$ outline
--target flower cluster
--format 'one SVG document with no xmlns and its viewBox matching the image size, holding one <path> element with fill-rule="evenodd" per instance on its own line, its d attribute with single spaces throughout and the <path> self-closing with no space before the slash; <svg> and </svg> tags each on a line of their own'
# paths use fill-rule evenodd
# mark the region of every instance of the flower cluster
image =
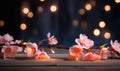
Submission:
<svg viewBox="0 0 120 71">
<path fill-rule="evenodd" d="M 8 34 L 6 34 L 2 36 L 0 36 L 0 44 L 4 45 L 3 46 L 1 52 L 3 53 L 3 57 L 6 58 L 15 58 L 15 54 L 18 52 L 22 52 L 23 48 L 18 46 L 19 45 L 14 45 L 17 44 L 21 44 L 22 41 L 21 40 L 17 40 L 13 41 L 14 39 L 12 36 L 7 33 Z M 26 42 L 24 50 L 24 53 L 26 53 L 27 57 L 35 57 L 35 60 L 43 60 L 50 59 L 50 58 L 44 50 L 42 48 L 42 51 L 38 49 L 38 45 L 35 43 L 30 42 Z M 52 37 L 50 31 L 47 35 L 47 39 L 44 40 L 48 42 L 48 44 L 53 45 L 57 44 L 58 43 L 57 39 L 53 36 Z M 42 41 L 43 43 L 43 40 Z"/>
<path fill-rule="evenodd" d="M 82 59 L 80 60 L 91 61 L 105 59 L 109 58 L 108 57 L 108 53 L 109 53 L 107 49 L 108 48 L 102 48 L 99 53 L 91 52 L 92 51 L 87 52 L 89 51 L 85 52 L 84 49 L 86 50 L 90 50 L 94 45 L 94 41 L 90 39 L 88 39 L 88 38 L 85 34 L 81 34 L 80 33 L 79 38 L 75 39 L 75 43 L 76 41 L 77 45 L 72 45 L 74 46 L 70 47 L 69 52 L 69 59 L 72 60 L 78 60 Z"/>
</svg>

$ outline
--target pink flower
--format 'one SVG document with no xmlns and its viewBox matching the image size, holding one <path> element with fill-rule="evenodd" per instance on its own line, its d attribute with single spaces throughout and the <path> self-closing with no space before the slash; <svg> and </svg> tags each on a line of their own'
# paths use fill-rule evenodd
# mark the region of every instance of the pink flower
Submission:
<svg viewBox="0 0 120 71">
<path fill-rule="evenodd" d="M 23 41 L 20 40 L 15 40 L 15 44 L 19 44 Z"/>
<path fill-rule="evenodd" d="M 100 51 L 101 58 L 104 59 L 108 59 L 108 56 L 109 52 L 108 48 L 102 48 Z"/>
<path fill-rule="evenodd" d="M 0 37 L 0 44 L 6 44 L 4 43 L 9 42 L 15 39 L 10 35 L 8 33 Z"/>
<path fill-rule="evenodd" d="M 116 40 L 113 42 L 111 39 L 110 43 L 113 49 L 119 53 L 120 53 L 120 43 Z"/>
<path fill-rule="evenodd" d="M 4 54 L 4 58 L 8 58 L 6 57 L 10 58 L 8 57 L 12 58 L 15 58 L 15 54 L 18 52 L 21 52 L 22 50 L 22 48 L 17 46 L 15 46 L 5 45 L 4 47 L 3 45 L 2 51 Z"/>
<path fill-rule="evenodd" d="M 83 58 L 83 60 L 88 61 L 93 61 L 94 59 L 94 54 L 90 52 L 88 53 L 86 53 Z"/>
<path fill-rule="evenodd" d="M 94 53 L 94 60 L 101 60 L 101 56 L 98 54 Z"/>
<path fill-rule="evenodd" d="M 26 44 L 26 48 L 25 48 L 24 52 L 28 54 L 27 55 L 28 57 L 32 57 L 36 55 L 36 54 L 39 50 L 38 51 L 38 47 L 36 43 L 32 43 L 30 42 Z"/>
<path fill-rule="evenodd" d="M 50 45 L 54 45 L 58 43 L 57 39 L 53 36 L 52 37 L 50 33 L 47 34 L 48 42 Z"/>
<path fill-rule="evenodd" d="M 35 60 L 46 60 L 50 59 L 50 55 L 49 57 L 48 54 L 43 50 L 40 52 L 39 53 L 35 58 Z"/>
<path fill-rule="evenodd" d="M 88 61 L 90 61 L 101 60 L 101 56 L 100 55 L 95 53 L 89 52 L 90 53 L 86 53 L 83 58 L 83 60 Z"/>
<path fill-rule="evenodd" d="M 79 56 L 83 55 L 83 48 L 78 45 L 72 45 L 74 46 L 70 47 L 69 51 L 70 55 L 76 56 L 77 57 L 81 57 Z"/>
<path fill-rule="evenodd" d="M 92 47 L 93 47 L 94 43 L 95 42 L 89 39 L 88 38 L 85 34 L 80 34 L 79 38 L 75 39 L 75 42 L 82 47 L 86 49 L 88 49 Z"/>
</svg>

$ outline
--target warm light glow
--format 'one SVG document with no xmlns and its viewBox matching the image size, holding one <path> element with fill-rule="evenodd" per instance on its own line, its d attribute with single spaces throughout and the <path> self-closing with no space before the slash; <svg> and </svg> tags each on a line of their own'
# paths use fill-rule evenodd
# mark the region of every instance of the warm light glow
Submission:
<svg viewBox="0 0 120 71">
<path fill-rule="evenodd" d="M 2 20 L 0 20 L 0 27 L 3 27 L 4 25 L 4 21 Z"/>
<path fill-rule="evenodd" d="M 30 47 L 29 46 L 27 50 L 28 54 L 32 54 L 33 52 L 32 48 Z"/>
<path fill-rule="evenodd" d="M 21 31 L 22 30 L 26 30 L 27 26 L 25 23 L 22 23 L 20 26 Z"/>
<path fill-rule="evenodd" d="M 39 6 L 37 9 L 37 10 L 39 13 L 43 12 L 43 7 Z"/>
<path fill-rule="evenodd" d="M 51 12 L 56 12 L 57 10 L 57 9 L 56 5 L 52 5 L 50 8 Z"/>
<path fill-rule="evenodd" d="M 46 0 L 41 0 L 39 1 L 44 2 Z"/>
<path fill-rule="evenodd" d="M 107 31 L 104 35 L 105 40 L 106 39 L 109 39 L 111 36 L 112 35 L 108 32 Z"/>
<path fill-rule="evenodd" d="M 23 11 L 24 14 L 26 14 L 30 11 L 29 10 L 28 8 L 24 8 Z"/>
<path fill-rule="evenodd" d="M 88 3 L 88 4 L 85 5 L 85 9 L 88 11 L 92 9 L 92 5 Z"/>
<path fill-rule="evenodd" d="M 99 23 L 99 27 L 104 28 L 106 25 L 104 21 L 100 21 Z"/>
<path fill-rule="evenodd" d="M 73 26 L 76 26 L 80 23 L 76 20 L 73 20 L 72 22 Z"/>
<path fill-rule="evenodd" d="M 99 36 L 100 34 L 100 30 L 99 29 L 95 29 L 93 32 L 95 36 Z"/>
<path fill-rule="evenodd" d="M 30 12 L 27 14 L 29 18 L 32 18 L 33 17 L 33 13 L 31 12 Z"/>
<path fill-rule="evenodd" d="M 110 5 L 105 5 L 105 7 L 104 8 L 106 12 L 107 10 L 107 12 L 111 10 L 111 9 Z"/>
<path fill-rule="evenodd" d="M 115 0 L 116 3 L 120 3 L 120 0 Z"/>
<path fill-rule="evenodd" d="M 50 50 L 54 55 L 55 53 L 55 52 L 51 47 Z"/>
<path fill-rule="evenodd" d="M 79 58 L 76 58 L 76 61 L 79 61 Z"/>
<path fill-rule="evenodd" d="M 85 14 L 85 10 L 84 9 L 80 9 L 79 12 L 80 15 L 84 15 Z"/>
</svg>

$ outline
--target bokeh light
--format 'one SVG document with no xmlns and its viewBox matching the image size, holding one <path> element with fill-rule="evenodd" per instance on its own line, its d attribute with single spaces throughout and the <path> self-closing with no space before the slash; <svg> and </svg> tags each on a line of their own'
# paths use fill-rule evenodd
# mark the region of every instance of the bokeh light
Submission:
<svg viewBox="0 0 120 71">
<path fill-rule="evenodd" d="M 23 13 L 26 14 L 30 11 L 29 10 L 28 8 L 23 8 Z"/>
<path fill-rule="evenodd" d="M 104 21 L 100 21 L 99 23 L 99 27 L 104 28 L 106 25 Z"/>
<path fill-rule="evenodd" d="M 120 3 L 120 0 L 115 0 L 116 3 Z"/>
<path fill-rule="evenodd" d="M 105 32 L 104 34 L 104 38 L 107 39 L 108 39 L 112 36 L 111 35 L 109 32 Z"/>
<path fill-rule="evenodd" d="M 39 6 L 37 9 L 37 10 L 39 13 L 43 12 L 43 7 Z"/>
<path fill-rule="evenodd" d="M 85 5 L 85 9 L 88 11 L 90 11 L 92 9 L 92 5 L 88 3 Z"/>
<path fill-rule="evenodd" d="M 73 26 L 78 26 L 79 23 L 78 20 L 73 20 L 72 23 Z"/>
<path fill-rule="evenodd" d="M 80 9 L 79 12 L 80 15 L 84 15 L 85 13 L 85 9 Z"/>
<path fill-rule="evenodd" d="M 0 27 L 3 27 L 4 25 L 4 21 L 2 20 L 0 20 Z"/>
<path fill-rule="evenodd" d="M 99 36 L 100 34 L 100 30 L 98 29 L 94 29 L 93 33 L 95 36 Z"/>
<path fill-rule="evenodd" d="M 105 5 L 104 10 L 105 8 L 106 13 L 107 12 L 111 10 L 111 6 L 109 5 Z"/>
<path fill-rule="evenodd" d="M 56 5 L 51 5 L 50 8 L 51 13 L 52 12 L 56 12 L 57 10 L 57 9 Z"/>
<path fill-rule="evenodd" d="M 31 12 L 30 12 L 27 14 L 29 18 L 32 18 L 33 17 L 33 13 Z"/>
<path fill-rule="evenodd" d="M 25 23 L 22 23 L 20 26 L 21 31 L 22 30 L 26 30 L 27 26 Z"/>
<path fill-rule="evenodd" d="M 41 0 L 39 1 L 44 2 L 46 0 Z"/>
</svg>

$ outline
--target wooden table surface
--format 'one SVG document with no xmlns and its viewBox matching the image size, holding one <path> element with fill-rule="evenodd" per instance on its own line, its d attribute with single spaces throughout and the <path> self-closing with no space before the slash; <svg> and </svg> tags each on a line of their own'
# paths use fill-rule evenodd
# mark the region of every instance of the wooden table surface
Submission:
<svg viewBox="0 0 120 71">
<path fill-rule="evenodd" d="M 34 60 L 34 58 L 27 58 L 25 54 L 17 54 L 15 59 L 0 59 L 0 71 L 27 71 L 25 70 L 29 71 L 27 70 L 32 71 L 50 71 L 48 70 L 53 71 L 120 71 L 120 59 L 110 59 L 106 60 L 94 61 L 71 61 L 67 59 L 68 55 L 69 54 L 50 54 L 48 55 L 52 58 L 50 60 L 38 61 Z"/>
</svg>

